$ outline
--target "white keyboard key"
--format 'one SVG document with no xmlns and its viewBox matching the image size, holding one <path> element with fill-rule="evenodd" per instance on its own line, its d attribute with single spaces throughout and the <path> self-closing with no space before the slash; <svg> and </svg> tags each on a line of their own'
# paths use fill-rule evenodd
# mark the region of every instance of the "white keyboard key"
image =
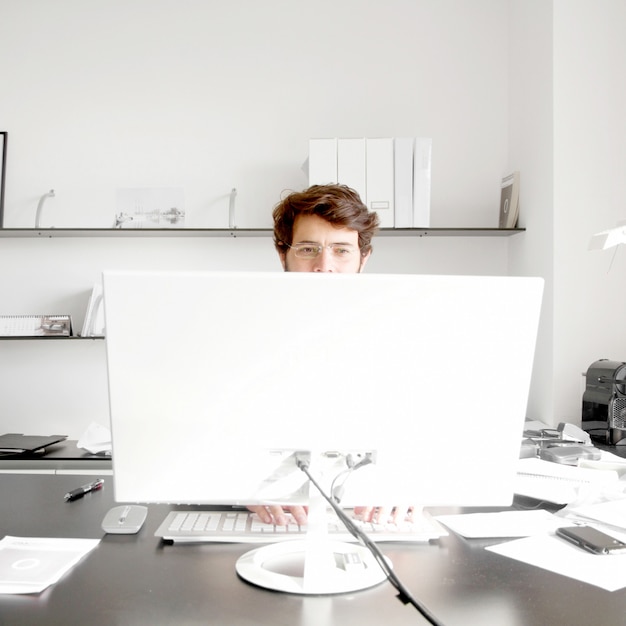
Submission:
<svg viewBox="0 0 626 626">
<path fill-rule="evenodd" d="M 181 531 L 190 531 L 192 530 L 198 515 L 194 513 L 190 513 L 184 521 L 184 522 L 181 527 Z"/>
<path fill-rule="evenodd" d="M 224 522 L 222 527 L 224 531 L 231 532 L 234 530 L 236 519 L 236 515 L 234 514 L 225 514 Z"/>
<path fill-rule="evenodd" d="M 175 516 L 170 526 L 169 525 L 169 530 L 174 531 L 179 531 L 187 516 L 187 513 L 179 513 L 175 515 Z"/>
</svg>

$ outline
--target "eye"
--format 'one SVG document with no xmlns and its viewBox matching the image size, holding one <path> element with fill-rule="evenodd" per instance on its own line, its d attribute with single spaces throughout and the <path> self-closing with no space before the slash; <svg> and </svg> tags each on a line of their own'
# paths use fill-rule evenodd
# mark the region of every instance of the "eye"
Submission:
<svg viewBox="0 0 626 626">
<path fill-rule="evenodd" d="M 342 259 L 346 259 L 346 260 L 350 258 L 353 252 L 353 248 L 348 246 L 338 245 L 331 245 L 331 248 L 335 257 Z"/>
<path fill-rule="evenodd" d="M 318 248 L 314 246 L 308 245 L 301 245 L 303 246 L 298 246 L 297 250 L 300 254 L 309 255 L 313 255 L 317 254 L 317 252 Z"/>
</svg>

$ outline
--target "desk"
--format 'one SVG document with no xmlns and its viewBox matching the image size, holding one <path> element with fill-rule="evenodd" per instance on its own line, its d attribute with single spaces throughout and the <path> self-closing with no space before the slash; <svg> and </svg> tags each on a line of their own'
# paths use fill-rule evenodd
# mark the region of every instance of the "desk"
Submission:
<svg viewBox="0 0 626 626">
<path fill-rule="evenodd" d="M 394 625 L 426 623 L 413 607 L 400 604 L 393 589 L 387 582 L 367 591 L 330 597 L 307 597 L 269 592 L 240 581 L 235 572 L 236 558 L 251 547 L 240 545 L 164 545 L 152 535 L 170 507 L 151 504 L 146 522 L 138 535 L 104 535 L 100 528 L 102 517 L 114 503 L 111 479 L 107 477 L 104 489 L 69 504 L 63 500 L 64 493 L 92 477 L 56 474 L 4 474 L 0 476 L 1 530 L 3 535 L 102 538 L 100 545 L 58 582 L 39 595 L 0 595 L 0 624 L 45 624 L 138 625 L 201 625 L 256 626 L 260 624 L 322 626 L 331 624 Z M 451 534 L 436 545 L 382 545 L 407 587 L 447 626 L 478 624 L 505 626 L 624 624 L 626 609 L 626 591 L 609 592 L 484 551 L 485 541 L 465 541 Z"/>
<path fill-rule="evenodd" d="M 59 472 L 64 473 L 98 473 L 102 472 L 110 474 L 112 470 L 112 463 L 111 456 L 107 455 L 92 454 L 78 447 L 76 440 L 65 440 L 49 447 L 44 455 L 32 454 L 0 456 L 0 473 L 30 472 L 51 473 Z"/>
</svg>

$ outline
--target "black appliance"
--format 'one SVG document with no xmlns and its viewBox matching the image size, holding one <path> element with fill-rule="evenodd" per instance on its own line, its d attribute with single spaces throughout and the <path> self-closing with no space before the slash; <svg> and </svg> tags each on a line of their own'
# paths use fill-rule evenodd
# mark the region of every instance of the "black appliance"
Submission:
<svg viewBox="0 0 626 626">
<path fill-rule="evenodd" d="M 582 410 L 582 428 L 597 442 L 612 445 L 626 445 L 626 363 L 605 359 L 601 359 L 591 364 L 586 373 L 586 388 L 583 395 Z"/>
</svg>

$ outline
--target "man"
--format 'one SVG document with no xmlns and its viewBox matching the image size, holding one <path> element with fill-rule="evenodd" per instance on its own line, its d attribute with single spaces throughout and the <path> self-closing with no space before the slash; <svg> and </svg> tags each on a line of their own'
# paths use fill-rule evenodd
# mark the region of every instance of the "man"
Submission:
<svg viewBox="0 0 626 626">
<path fill-rule="evenodd" d="M 361 200 L 357 192 L 344 185 L 329 184 L 325 185 L 314 185 L 301 192 L 292 192 L 276 205 L 273 212 L 274 226 L 274 243 L 284 270 L 298 272 L 322 272 L 361 273 L 372 252 L 371 240 L 379 225 L 378 215 L 368 210 Z M 255 506 L 251 507 L 265 523 L 287 524 L 288 518 L 281 506 Z M 306 510 L 302 507 L 290 507 L 290 512 L 299 524 L 306 524 Z M 372 519 L 385 513 L 372 507 L 363 507 L 358 511 L 366 519 Z"/>
<path fill-rule="evenodd" d="M 358 273 L 362 271 L 372 251 L 371 240 L 379 225 L 378 216 L 367 209 L 356 192 L 345 185 L 314 185 L 301 192 L 294 192 L 285 197 L 274 209 L 274 243 L 285 271 Z"/>
</svg>

